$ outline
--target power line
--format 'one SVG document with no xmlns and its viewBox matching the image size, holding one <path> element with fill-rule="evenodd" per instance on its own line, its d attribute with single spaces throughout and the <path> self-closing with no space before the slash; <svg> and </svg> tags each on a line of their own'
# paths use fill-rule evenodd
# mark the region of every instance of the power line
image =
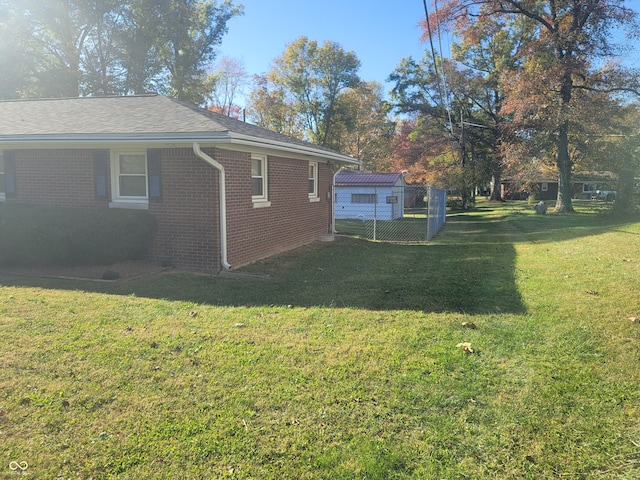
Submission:
<svg viewBox="0 0 640 480">
<path fill-rule="evenodd" d="M 449 123 L 449 128 L 452 134 L 453 132 L 453 126 L 450 106 L 448 100 L 448 93 L 446 85 L 446 78 L 442 80 L 438 69 L 436 52 L 433 41 L 433 35 L 429 19 L 429 14 L 426 0 L 423 0 L 423 3 L 431 53 L 433 60 L 434 71 L 436 79 L 437 88 L 441 103 L 447 112 Z M 440 34 L 440 26 L 437 18 L 438 26 L 438 34 L 440 53 L 442 58 L 442 44 Z M 435 4 L 436 12 L 437 17 L 437 3 Z M 443 78 L 445 76 L 444 69 L 442 73 Z M 443 95 L 443 89 L 445 92 Z"/>
<path fill-rule="evenodd" d="M 443 84 L 445 96 L 445 109 L 446 107 L 449 122 L 450 130 L 453 134 L 453 125 L 451 113 L 451 108 L 449 90 L 447 84 L 447 76 L 444 68 L 442 68 Z M 437 26 L 438 42 L 440 54 L 441 63 L 444 58 L 442 47 L 441 24 L 438 11 L 437 0 L 434 0 L 434 4 Z M 449 46 L 449 52 L 450 50 L 450 44 Z"/>
<path fill-rule="evenodd" d="M 444 103 L 443 98 L 441 85 L 440 78 L 437 65 L 437 59 L 433 42 L 433 38 L 429 19 L 429 15 L 426 0 L 423 0 L 423 3 L 425 12 L 425 16 L 430 46 L 432 56 L 435 75 L 441 102 Z"/>
</svg>

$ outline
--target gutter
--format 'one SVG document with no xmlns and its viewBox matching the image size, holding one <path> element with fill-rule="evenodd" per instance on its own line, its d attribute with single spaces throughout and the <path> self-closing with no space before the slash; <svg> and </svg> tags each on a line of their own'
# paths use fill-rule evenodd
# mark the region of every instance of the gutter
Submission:
<svg viewBox="0 0 640 480">
<path fill-rule="evenodd" d="M 360 165 L 359 160 L 333 151 L 317 148 L 312 145 L 293 144 L 273 139 L 254 137 L 249 135 L 226 132 L 209 133 L 205 132 L 171 134 L 161 133 L 120 134 L 80 134 L 0 135 L 0 144 L 16 148 L 46 148 L 53 144 L 57 146 L 85 147 L 97 145 L 109 145 L 115 142 L 128 145 L 168 145 L 172 146 L 195 143 L 220 146 L 222 148 L 239 149 L 243 147 L 257 148 L 275 151 L 275 155 L 285 152 L 292 154 L 301 159 L 317 158 L 344 164 Z"/>
<path fill-rule="evenodd" d="M 228 263 L 227 256 L 227 234 L 226 203 L 226 183 L 224 166 L 202 151 L 198 143 L 194 142 L 192 146 L 194 154 L 199 158 L 212 166 L 219 171 L 219 181 L 220 235 L 221 264 L 225 270 L 231 270 L 232 266 Z"/>
<path fill-rule="evenodd" d="M 343 170 L 344 170 L 344 167 L 340 167 L 333 175 L 332 183 L 331 202 L 331 206 L 332 230 L 332 234 L 336 234 L 335 223 L 335 181 L 338 174 Z"/>
<path fill-rule="evenodd" d="M 267 148 L 273 148 L 279 151 L 284 151 L 311 156 L 316 158 L 320 157 L 329 161 L 334 161 L 345 164 L 359 165 L 362 163 L 358 159 L 326 149 L 317 148 L 313 145 L 309 145 L 293 144 L 273 139 L 262 138 L 231 132 L 229 134 L 229 143 L 247 146 L 251 146 Z"/>
</svg>

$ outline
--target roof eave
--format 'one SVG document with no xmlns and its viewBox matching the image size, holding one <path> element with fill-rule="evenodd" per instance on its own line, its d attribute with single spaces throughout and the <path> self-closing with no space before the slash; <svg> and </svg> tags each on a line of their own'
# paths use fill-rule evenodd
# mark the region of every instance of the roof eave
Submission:
<svg viewBox="0 0 640 480">
<path fill-rule="evenodd" d="M 323 159 L 330 162 L 355 165 L 362 163 L 357 159 L 337 152 L 315 148 L 311 145 L 307 146 L 288 143 L 270 139 L 266 139 L 239 134 L 230 134 L 230 142 L 235 145 L 248 146 L 248 147 L 272 149 L 283 152 Z"/>
<path fill-rule="evenodd" d="M 250 150 L 264 150 L 270 153 L 285 152 L 306 159 L 312 158 L 324 160 L 328 162 L 356 165 L 360 164 L 359 160 L 336 152 L 322 150 L 309 146 L 290 144 L 280 141 L 224 132 L 218 133 L 210 133 L 195 132 L 180 134 L 101 134 L 79 135 L 30 135 L 0 136 L 0 147 L 8 146 L 14 148 L 47 148 L 52 146 L 63 147 L 85 148 L 96 145 L 105 146 L 116 143 L 120 145 L 146 145 L 180 147 L 184 146 L 190 148 L 194 141 L 204 146 L 223 146 L 237 151 L 246 146 Z"/>
<path fill-rule="evenodd" d="M 169 145 L 180 144 L 191 145 L 193 141 L 209 141 L 224 142 L 229 137 L 226 133 L 218 134 L 186 133 L 184 134 L 103 134 L 49 135 L 28 135 L 0 136 L 0 146 L 8 146 L 16 148 L 45 148 L 53 145 L 60 147 L 85 147 L 98 145 L 115 144 L 132 145 L 165 144 Z"/>
</svg>

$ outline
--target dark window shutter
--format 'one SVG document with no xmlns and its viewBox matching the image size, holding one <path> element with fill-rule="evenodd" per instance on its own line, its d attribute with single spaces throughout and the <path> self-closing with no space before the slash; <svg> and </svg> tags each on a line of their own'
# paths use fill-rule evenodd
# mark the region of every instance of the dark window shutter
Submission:
<svg viewBox="0 0 640 480">
<path fill-rule="evenodd" d="M 5 198 L 17 198 L 16 166 L 16 158 L 15 151 L 11 150 L 6 150 L 3 152 L 4 160 L 4 167 L 5 189 Z"/>
<path fill-rule="evenodd" d="M 149 149 L 147 152 L 148 186 L 149 198 L 149 202 L 158 202 L 162 201 L 162 187 L 161 164 L 162 149 Z"/>
<path fill-rule="evenodd" d="M 101 200 L 106 200 L 109 198 L 108 183 L 110 171 L 109 164 L 109 150 L 97 150 L 93 152 L 94 173 L 95 185 L 95 191 L 96 199 Z"/>
</svg>

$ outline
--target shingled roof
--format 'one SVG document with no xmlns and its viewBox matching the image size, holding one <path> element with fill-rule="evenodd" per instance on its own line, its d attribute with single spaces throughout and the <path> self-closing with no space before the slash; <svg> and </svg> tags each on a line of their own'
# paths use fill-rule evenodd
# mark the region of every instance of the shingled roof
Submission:
<svg viewBox="0 0 640 480">
<path fill-rule="evenodd" d="M 349 171 L 344 171 L 336 175 L 335 184 L 337 186 L 394 186 L 403 175 L 400 173 L 387 173 L 371 172 Z"/>
<path fill-rule="evenodd" d="M 290 137 L 161 95 L 94 97 L 0 101 L 0 145 L 30 145 L 108 143 L 113 142 L 164 143 L 173 145 L 190 144 L 194 142 L 226 148 L 254 147 L 313 156 L 342 163 L 359 163 L 356 159 L 310 143 Z"/>
</svg>

